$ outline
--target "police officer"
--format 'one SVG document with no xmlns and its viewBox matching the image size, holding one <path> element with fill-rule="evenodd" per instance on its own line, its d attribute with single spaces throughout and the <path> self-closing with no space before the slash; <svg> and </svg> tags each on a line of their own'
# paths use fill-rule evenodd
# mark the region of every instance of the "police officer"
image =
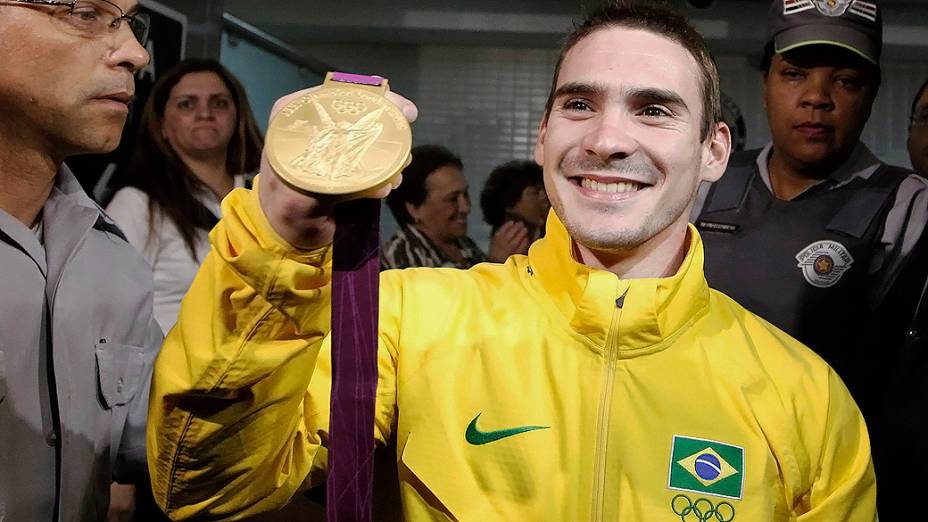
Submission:
<svg viewBox="0 0 928 522">
<path fill-rule="evenodd" d="M 879 410 L 890 370 L 900 353 L 907 319 L 912 318 L 915 296 L 904 289 L 921 288 L 924 272 L 906 267 L 928 218 L 928 186 L 918 175 L 880 162 L 859 139 L 881 82 L 879 62 L 882 44 L 882 12 L 876 3 L 860 0 L 774 0 L 768 16 L 768 38 L 763 66 L 763 98 L 773 141 L 765 147 L 734 156 L 721 180 L 702 187 L 692 217 L 705 238 L 707 279 L 711 285 L 813 348 L 842 375 L 867 418 L 873 441 L 882 502 L 891 477 L 881 473 L 880 446 L 892 442 L 879 439 Z"/>
</svg>

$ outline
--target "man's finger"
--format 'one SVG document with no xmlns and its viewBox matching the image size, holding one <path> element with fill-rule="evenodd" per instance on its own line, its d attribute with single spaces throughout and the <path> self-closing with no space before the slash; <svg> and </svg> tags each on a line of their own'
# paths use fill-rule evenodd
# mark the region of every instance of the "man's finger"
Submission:
<svg viewBox="0 0 928 522">
<path fill-rule="evenodd" d="M 515 236 L 516 229 L 513 222 L 507 222 L 498 229 L 497 234 L 501 241 L 507 244 L 511 244 Z"/>
<path fill-rule="evenodd" d="M 525 226 L 521 222 L 515 221 L 509 221 L 503 226 L 507 228 L 506 234 L 511 241 L 515 241 L 523 237 L 527 237 L 527 230 Z"/>
<path fill-rule="evenodd" d="M 409 122 L 412 123 L 416 121 L 418 114 L 418 110 L 416 106 L 413 102 L 402 96 L 391 91 L 385 93 L 385 97 L 399 108 Z"/>
</svg>

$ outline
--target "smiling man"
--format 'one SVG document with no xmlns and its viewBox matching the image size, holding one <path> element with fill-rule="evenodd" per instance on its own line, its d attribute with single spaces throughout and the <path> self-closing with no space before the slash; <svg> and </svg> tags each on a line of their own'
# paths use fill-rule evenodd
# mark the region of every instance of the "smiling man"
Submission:
<svg viewBox="0 0 928 522">
<path fill-rule="evenodd" d="M 726 168 L 731 136 L 720 118 L 718 71 L 702 39 L 683 19 L 665 11 L 621 3 L 595 12 L 570 35 L 560 57 L 535 150 L 553 206 L 545 237 L 503 264 L 481 264 L 469 270 L 427 268 L 386 271 L 381 280 L 378 401 L 371 434 L 381 443 L 396 435 L 398 477 L 406 520 L 568 520 L 873 521 L 875 488 L 865 423 L 837 375 L 812 352 L 705 284 L 701 236 L 686 223 L 700 180 L 716 180 Z M 149 459 L 157 501 L 172 518 L 239 519 L 283 504 L 298 490 L 324 478 L 329 438 L 331 207 L 326 200 L 294 192 L 266 165 L 254 192 L 238 190 L 224 201 L 224 218 L 211 237 L 214 246 L 156 363 L 149 424 Z M 216 320 L 204 324 L 203 310 Z"/>
<path fill-rule="evenodd" d="M 41 0 L 0 0 L 0 261 L 3 292 L 0 311 L 0 520 L 49 522 L 105 520 L 112 481 L 145 481 L 144 428 L 151 363 L 162 338 L 152 318 L 151 272 L 115 226 L 85 194 L 63 162 L 69 155 L 110 152 L 118 145 L 134 90 L 133 75 L 149 58 L 142 44 L 148 32 L 148 19 L 136 15 L 135 0 L 61 2 Z M 131 516 L 131 506 L 113 515 Z"/>
<path fill-rule="evenodd" d="M 917 292 L 922 288 L 927 267 L 907 266 L 928 220 L 928 183 L 921 177 L 879 161 L 860 140 L 880 84 L 879 62 L 882 44 L 882 12 L 877 4 L 861 0 L 833 2 L 774 0 L 769 13 L 762 94 L 772 140 L 766 147 L 734 156 L 722 180 L 700 190 L 704 203 L 694 210 L 694 222 L 703 234 L 706 247 L 706 276 L 710 284 L 812 348 L 837 370 L 865 414 L 874 444 L 874 455 L 884 500 L 897 490 L 895 481 L 905 478 L 880 474 L 882 450 L 895 444 L 880 437 L 884 401 L 891 370 L 900 360 L 905 333 L 914 314 Z"/>
</svg>

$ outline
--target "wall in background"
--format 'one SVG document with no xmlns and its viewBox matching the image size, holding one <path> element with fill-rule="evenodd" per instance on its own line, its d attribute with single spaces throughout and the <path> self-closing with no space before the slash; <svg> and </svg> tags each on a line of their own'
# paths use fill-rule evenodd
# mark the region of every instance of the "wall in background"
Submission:
<svg viewBox="0 0 928 522">
<path fill-rule="evenodd" d="M 224 31 L 222 35 L 220 60 L 232 73 L 238 77 L 244 86 L 261 132 L 266 132 L 270 111 L 275 101 L 284 95 L 322 82 L 324 76 L 314 72 L 288 59 L 265 48 L 243 36 Z"/>
<path fill-rule="evenodd" d="M 225 0 L 157 0 L 158 2 L 187 16 L 187 46 L 186 53 L 187 57 L 212 58 L 219 58 L 220 50 L 220 41 L 222 30 L 222 15 L 225 10 Z"/>
<path fill-rule="evenodd" d="M 908 121 L 910 117 L 911 104 L 917 90 L 928 77 L 928 61 L 910 61 L 898 59 L 886 59 L 882 65 L 883 81 L 869 121 L 860 138 L 883 161 L 910 168 L 906 144 Z M 769 133 L 761 99 L 761 73 L 751 65 L 745 56 L 719 56 L 722 89 L 739 105 L 746 123 L 749 148 L 760 147 L 769 140 Z"/>
<path fill-rule="evenodd" d="M 341 69 L 381 75 L 390 78 L 393 89 L 416 101 L 420 111 L 419 119 L 413 127 L 415 144 L 439 143 L 462 155 L 474 205 L 469 221 L 469 234 L 485 249 L 490 228 L 483 222 L 477 203 L 481 187 L 493 166 L 514 159 L 530 159 L 556 59 L 556 51 L 549 49 L 438 45 L 413 45 L 331 44 L 327 43 L 302 47 Z M 909 167 L 905 141 L 911 101 L 918 87 L 928 76 L 928 61 L 908 61 L 896 58 L 883 63 L 883 85 L 862 138 L 878 157 L 888 162 Z M 745 120 L 748 149 L 763 146 L 770 138 L 761 100 L 761 73 L 752 65 L 756 55 L 746 54 L 718 54 L 723 91 L 737 103 Z M 384 236 L 388 237 L 396 228 L 391 216 L 384 216 Z"/>
<path fill-rule="evenodd" d="M 441 45 L 317 44 L 303 50 L 318 57 L 323 57 L 336 69 L 381 75 L 389 78 L 392 89 L 415 101 L 419 109 L 419 118 L 413 126 L 414 144 L 441 144 L 463 157 L 465 175 L 469 181 L 473 207 L 469 220 L 469 235 L 485 249 L 490 231 L 479 210 L 479 193 L 492 167 L 513 159 L 530 159 L 556 57 L 554 49 L 544 49 Z M 385 211 L 382 220 L 384 238 L 391 236 L 397 227 L 392 215 Z"/>
<path fill-rule="evenodd" d="M 523 0 L 501 3 L 490 0 L 463 0 L 439 4 L 422 0 L 396 0 L 388 4 L 364 1 L 365 9 L 334 0 L 320 0 L 311 6 L 280 0 L 265 0 L 258 9 L 250 0 L 225 0 L 228 10 L 291 44 L 301 54 L 330 64 L 334 69 L 388 76 L 393 89 L 418 102 L 421 117 L 413 127 L 415 144 L 440 143 L 462 155 L 474 203 L 491 168 L 514 158 L 530 158 L 561 37 L 569 30 L 572 18 L 599 1 Z M 883 62 L 884 82 L 863 139 L 881 159 L 908 167 L 905 144 L 909 107 L 917 87 L 928 75 L 928 3 L 922 1 L 884 0 L 887 47 Z M 719 62 L 723 90 L 737 103 L 745 121 L 748 148 L 761 146 L 770 138 L 761 102 L 761 74 L 756 68 L 763 47 L 767 0 L 717 0 L 711 9 L 685 9 L 698 29 L 705 35 Z M 470 235 L 485 247 L 488 231 L 476 206 L 470 217 Z M 393 232 L 395 225 L 389 216 L 384 218 L 386 236 Z"/>
</svg>

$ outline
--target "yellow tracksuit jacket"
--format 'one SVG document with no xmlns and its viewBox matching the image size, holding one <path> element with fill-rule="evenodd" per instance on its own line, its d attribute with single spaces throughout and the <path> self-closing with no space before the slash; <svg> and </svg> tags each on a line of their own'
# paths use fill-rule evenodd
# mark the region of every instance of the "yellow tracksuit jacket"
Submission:
<svg viewBox="0 0 928 522">
<path fill-rule="evenodd" d="M 678 273 L 670 278 L 625 280 L 574 261 L 570 237 L 552 212 L 545 238 L 503 264 L 481 264 L 470 270 L 416 269 L 385 272 L 381 280 L 379 371 L 375 435 L 381 443 L 395 432 L 401 497 L 407 520 L 514 521 L 871 521 L 875 519 L 875 484 L 865 423 L 838 376 L 811 351 L 706 285 L 700 237 L 691 227 L 689 250 Z M 277 236 L 262 213 L 256 192 L 239 189 L 224 200 L 224 218 L 211 235 L 213 248 L 183 304 L 179 325 L 170 334 L 155 365 L 148 434 L 150 472 L 157 501 L 173 518 L 236 519 L 281 506 L 299 489 L 324 478 L 329 398 L 329 257 L 327 251 L 295 251 Z"/>
</svg>

